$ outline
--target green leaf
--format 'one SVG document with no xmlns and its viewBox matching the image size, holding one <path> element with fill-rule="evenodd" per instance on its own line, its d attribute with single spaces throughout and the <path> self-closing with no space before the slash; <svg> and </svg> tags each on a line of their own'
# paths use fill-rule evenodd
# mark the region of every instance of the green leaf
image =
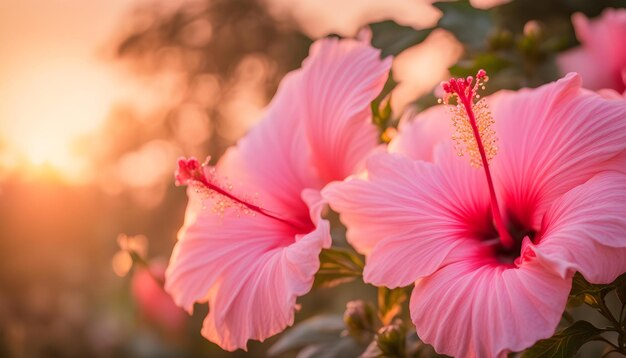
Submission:
<svg viewBox="0 0 626 358">
<path fill-rule="evenodd" d="M 573 357 L 580 348 L 586 343 L 592 340 L 604 331 L 594 326 L 590 323 L 586 321 L 578 321 L 573 324 L 562 331 L 556 334 L 551 338 L 538 341 L 535 345 L 527 350 L 522 354 L 522 358 L 532 358 Z"/>
<path fill-rule="evenodd" d="M 378 315 L 383 325 L 388 325 L 392 323 L 393 318 L 401 312 L 402 304 L 407 299 L 407 288 L 403 288 L 389 289 L 385 287 L 379 287 L 378 292 Z"/>
<path fill-rule="evenodd" d="M 452 2 L 437 2 L 432 4 L 444 13 L 438 22 L 438 26 L 451 32 L 457 39 L 471 48 L 476 49 L 480 49 L 486 47 L 490 33 L 494 27 L 494 21 L 489 11 L 473 8 L 468 0 L 461 0 Z"/>
<path fill-rule="evenodd" d="M 381 141 L 384 143 L 388 142 L 384 136 L 385 132 L 392 124 L 393 114 L 391 104 L 391 92 L 398 84 L 393 78 L 393 74 L 390 72 L 382 91 L 370 104 L 372 115 L 372 121 L 378 129 Z"/>
<path fill-rule="evenodd" d="M 364 265 L 363 261 L 357 254 L 350 250 L 337 248 L 323 249 L 320 255 L 320 268 L 315 277 L 314 287 L 333 287 L 343 283 L 349 282 L 361 276 Z"/>
<path fill-rule="evenodd" d="M 375 99 L 371 102 L 372 108 L 377 114 L 379 109 L 382 102 L 390 95 L 392 91 L 398 84 L 393 78 L 393 74 L 390 70 L 390 72 L 387 79 L 381 91 Z"/>
<path fill-rule="evenodd" d="M 620 276 L 610 284 L 592 284 L 585 280 L 581 274 L 577 272 L 572 281 L 572 288 L 569 296 L 583 296 L 586 302 L 587 300 L 584 295 L 592 296 L 601 299 L 614 289 L 618 297 L 623 304 L 626 304 L 626 273 Z"/>
<path fill-rule="evenodd" d="M 626 274 L 623 274 L 615 280 L 613 284 L 616 288 L 615 290 L 617 296 L 622 304 L 622 305 L 626 305 Z"/>
<path fill-rule="evenodd" d="M 399 25 L 392 21 L 384 21 L 369 25 L 372 31 L 372 46 L 381 50 L 381 54 L 382 58 L 392 55 L 394 56 L 408 48 L 423 42 L 433 29 L 431 28 L 421 30 L 417 30 L 411 27 Z"/>
<path fill-rule="evenodd" d="M 279 355 L 288 351 L 299 349 L 306 346 L 323 342 L 329 342 L 339 339 L 341 333 L 345 328 L 342 315 L 323 315 L 321 316 L 315 316 L 300 323 L 285 332 L 275 344 L 271 346 L 267 353 L 271 356 Z"/>
<path fill-rule="evenodd" d="M 380 108 L 380 104 L 376 103 L 375 101 L 371 103 L 372 116 L 372 120 L 373 124 L 377 127 L 379 134 L 379 139 L 381 143 L 389 143 L 390 139 L 387 135 L 387 128 L 393 127 L 391 102 L 388 98 Z"/>
<path fill-rule="evenodd" d="M 581 274 L 577 272 L 573 278 L 572 283 L 572 288 L 570 292 L 570 296 L 590 295 L 596 297 L 601 298 L 617 287 L 612 284 L 604 285 L 596 284 L 592 284 L 587 281 Z"/>
</svg>

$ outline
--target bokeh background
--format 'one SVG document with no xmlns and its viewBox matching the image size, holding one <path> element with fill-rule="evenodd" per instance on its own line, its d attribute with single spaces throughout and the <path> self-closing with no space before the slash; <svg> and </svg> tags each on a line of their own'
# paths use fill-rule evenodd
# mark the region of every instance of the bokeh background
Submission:
<svg viewBox="0 0 626 358">
<path fill-rule="evenodd" d="M 625 1 L 597 0 L 501 1 L 483 0 L 436 3 L 426 0 L 211 0 L 177 1 L 85 0 L 0 0 L 0 357 L 151 357 L 244 356 L 244 352 L 226 353 L 200 337 L 200 325 L 207 308 L 199 307 L 191 319 L 166 303 L 158 304 L 159 287 L 139 264 L 130 271 L 131 258 L 119 249 L 130 241 L 157 273 L 169 257 L 187 204 L 184 190 L 173 185 L 175 162 L 180 155 L 217 158 L 256 122 L 284 74 L 300 65 L 314 39 L 329 35 L 354 36 L 361 27 L 374 23 L 374 44 L 394 56 L 393 77 L 397 84 L 390 97 L 393 125 L 405 109 L 418 110 L 435 103 L 434 87 L 451 73 L 464 76 L 483 66 L 492 73 L 491 90 L 538 85 L 559 77 L 553 57 L 577 43 L 569 17 L 576 11 L 594 17 L 607 7 L 626 7 Z M 346 286 L 318 290 L 301 300 L 303 308 L 297 317 L 299 321 L 320 313 L 341 315 L 349 299 L 375 296 L 375 290 L 356 281 Z M 275 339 L 264 344 L 250 343 L 250 354 L 262 355 Z"/>
</svg>

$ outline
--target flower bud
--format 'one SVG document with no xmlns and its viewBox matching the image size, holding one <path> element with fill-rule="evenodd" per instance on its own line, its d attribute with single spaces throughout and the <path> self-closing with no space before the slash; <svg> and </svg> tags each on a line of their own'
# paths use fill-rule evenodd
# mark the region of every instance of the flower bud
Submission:
<svg viewBox="0 0 626 358">
<path fill-rule="evenodd" d="M 532 20 L 527 22 L 526 22 L 524 26 L 523 31 L 524 36 L 528 37 L 537 38 L 541 38 L 543 34 L 543 31 L 541 26 L 538 21 Z"/>
<path fill-rule="evenodd" d="M 383 327 L 379 330 L 375 339 L 378 347 L 384 356 L 394 356 L 401 357 L 405 356 L 406 346 L 406 332 L 400 320 L 396 320 L 395 322 L 387 326 Z"/>
<path fill-rule="evenodd" d="M 510 32 L 506 30 L 502 30 L 497 32 L 490 37 L 488 41 L 490 49 L 495 50 L 509 49 L 513 46 L 514 40 L 513 36 Z"/>
<path fill-rule="evenodd" d="M 518 44 L 518 49 L 527 61 L 538 62 L 544 59 L 546 55 L 544 47 L 544 33 L 540 24 L 536 21 L 529 21 L 524 25 L 523 35 Z"/>
<path fill-rule="evenodd" d="M 347 329 L 347 333 L 358 341 L 361 342 L 365 342 L 370 339 L 374 331 L 374 311 L 371 305 L 361 300 L 357 300 L 348 302 L 344 314 L 343 318 Z"/>
</svg>

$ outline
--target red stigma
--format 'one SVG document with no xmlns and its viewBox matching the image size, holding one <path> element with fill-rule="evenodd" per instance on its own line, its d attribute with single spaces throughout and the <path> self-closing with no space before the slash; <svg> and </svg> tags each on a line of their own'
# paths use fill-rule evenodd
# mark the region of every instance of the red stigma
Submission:
<svg viewBox="0 0 626 358">
<path fill-rule="evenodd" d="M 196 158 L 192 157 L 188 159 L 180 157 L 178 161 L 178 167 L 175 174 L 175 184 L 178 186 L 188 185 L 190 181 L 194 180 L 202 182 L 206 181 L 206 177 L 199 162 Z"/>
<path fill-rule="evenodd" d="M 482 69 L 477 72 L 475 79 L 472 75 L 465 78 L 451 78 L 446 82 L 442 82 L 442 87 L 445 93 L 443 100 L 444 103 L 448 103 L 450 97 L 457 96 L 459 103 L 460 103 L 466 106 L 472 106 L 474 98 L 478 98 L 480 97 L 476 94 L 480 86 L 482 88 L 484 83 L 488 81 L 488 77 L 485 70 Z"/>
</svg>

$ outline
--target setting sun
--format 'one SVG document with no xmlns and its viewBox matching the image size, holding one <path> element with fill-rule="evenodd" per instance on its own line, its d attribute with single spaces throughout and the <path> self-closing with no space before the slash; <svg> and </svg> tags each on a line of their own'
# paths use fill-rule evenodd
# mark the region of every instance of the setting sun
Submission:
<svg viewBox="0 0 626 358">
<path fill-rule="evenodd" d="M 77 138 L 96 128 L 105 117 L 111 98 L 111 84 L 94 65 L 58 61 L 60 62 L 35 63 L 31 66 L 27 66 L 23 72 L 14 73 L 12 80 L 4 91 L 3 118 L 7 119 L 2 125 L 4 133 L 8 135 L 6 142 L 19 156 L 23 156 L 31 165 L 51 165 L 66 174 L 74 174 L 79 166 L 80 153 L 76 153 L 73 147 Z"/>
<path fill-rule="evenodd" d="M 122 7 L 122 2 L 113 7 L 107 7 L 105 2 L 83 3 L 75 0 L 57 4 L 23 1 L 25 2 L 0 4 L 0 23 L 3 30 L 0 35 L 0 52 L 4 54 L 0 60 L 0 130 L 5 152 L 0 166 L 25 168 L 30 172 L 53 172 L 62 178 L 72 182 L 84 182 L 87 178 L 80 173 L 86 170 L 85 160 L 75 145 L 81 137 L 95 130 L 106 117 L 111 106 L 117 96 L 119 86 L 111 68 L 98 56 L 102 42 L 93 42 L 94 38 L 106 38 L 110 34 L 115 23 L 112 19 L 119 17 Z M 71 7 L 79 8 L 86 13 L 99 14 L 98 21 L 90 23 L 89 17 L 80 17 L 66 10 Z M 32 11 L 42 7 L 45 11 Z M 19 33 L 19 38 L 9 35 Z"/>
</svg>

